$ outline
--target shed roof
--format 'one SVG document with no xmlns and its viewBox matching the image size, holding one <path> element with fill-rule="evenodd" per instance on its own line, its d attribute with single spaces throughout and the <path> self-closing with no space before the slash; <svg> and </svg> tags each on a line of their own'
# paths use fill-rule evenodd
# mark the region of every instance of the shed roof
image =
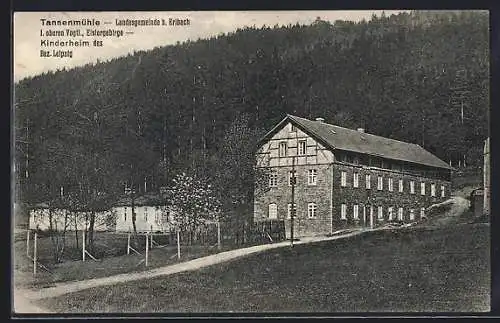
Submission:
<svg viewBox="0 0 500 323">
<path fill-rule="evenodd" d="M 165 203 L 164 199 L 159 195 L 155 194 L 149 194 L 145 195 L 142 195 L 135 197 L 134 201 L 134 205 L 139 206 L 153 206 L 164 205 Z M 114 206 L 129 206 L 132 204 L 132 200 L 131 196 L 125 196 L 121 198 L 115 203 L 114 202 Z"/>
</svg>

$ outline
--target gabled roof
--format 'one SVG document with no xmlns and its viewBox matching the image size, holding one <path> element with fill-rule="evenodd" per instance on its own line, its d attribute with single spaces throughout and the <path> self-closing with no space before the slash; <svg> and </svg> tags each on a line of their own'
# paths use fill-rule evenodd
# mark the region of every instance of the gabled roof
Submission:
<svg viewBox="0 0 500 323">
<path fill-rule="evenodd" d="M 367 154 L 374 156 L 424 165 L 438 168 L 449 169 L 454 169 L 443 161 L 417 144 L 409 143 L 383 137 L 318 121 L 314 121 L 292 115 L 288 115 L 269 132 L 264 137 L 261 142 L 268 139 L 288 122 L 290 122 L 303 131 L 317 140 L 331 150 L 341 150 Z"/>
</svg>

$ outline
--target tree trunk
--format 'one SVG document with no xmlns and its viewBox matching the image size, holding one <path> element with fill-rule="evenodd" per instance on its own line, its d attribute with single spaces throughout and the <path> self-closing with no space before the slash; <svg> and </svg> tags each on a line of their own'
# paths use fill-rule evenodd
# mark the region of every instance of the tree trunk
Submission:
<svg viewBox="0 0 500 323">
<path fill-rule="evenodd" d="M 68 212 L 69 211 L 65 210 L 64 225 L 63 230 L 61 234 L 61 244 L 58 253 L 57 261 L 58 263 L 62 262 L 62 261 L 64 254 L 65 248 L 65 244 L 66 240 L 65 239 L 65 235 L 67 230 L 68 222 Z"/>
<path fill-rule="evenodd" d="M 85 222 L 84 231 L 85 235 L 84 233 L 85 239 L 86 241 L 82 241 L 82 245 L 83 243 L 87 243 L 87 238 L 88 226 L 88 212 L 85 212 Z"/>
<path fill-rule="evenodd" d="M 80 249 L 79 246 L 78 227 L 77 220 L 78 213 L 75 213 L 74 216 L 74 221 L 75 235 L 76 247 L 78 250 Z"/>
<path fill-rule="evenodd" d="M 54 224 L 53 220 L 53 213 L 51 208 L 49 208 L 49 232 L 51 239 L 51 240 L 53 247 L 53 254 L 52 254 L 54 262 L 58 263 L 57 262 L 58 256 L 58 249 L 57 238 L 55 234 Z"/>
<path fill-rule="evenodd" d="M 95 219 L 96 215 L 94 210 L 93 209 L 91 213 L 90 220 L 88 234 L 88 248 L 91 253 L 95 252 L 94 251 L 94 233 Z"/>
<path fill-rule="evenodd" d="M 138 249 L 138 237 L 136 223 L 135 203 L 135 200 L 134 193 L 132 193 L 131 207 L 132 211 L 132 221 L 134 237 L 134 248 Z"/>
</svg>

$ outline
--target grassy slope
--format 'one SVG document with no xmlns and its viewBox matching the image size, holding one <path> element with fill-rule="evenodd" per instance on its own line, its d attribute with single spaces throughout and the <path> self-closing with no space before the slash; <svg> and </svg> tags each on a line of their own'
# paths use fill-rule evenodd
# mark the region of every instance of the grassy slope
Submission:
<svg viewBox="0 0 500 323">
<path fill-rule="evenodd" d="M 181 260 L 177 258 L 177 245 L 167 245 L 161 248 L 156 247 L 150 250 L 148 268 L 144 263 L 145 236 L 139 236 L 139 247 L 137 248 L 143 255 L 137 255 L 133 253 L 126 255 L 127 236 L 123 234 L 103 233 L 96 233 L 96 245 L 98 261 L 94 261 L 89 258 L 86 262 L 81 262 L 81 251 L 75 248 L 74 233 L 67 235 L 67 245 L 65 261 L 59 264 L 55 264 L 52 258 L 52 242 L 49 236 L 38 239 L 38 256 L 41 263 L 49 269 L 50 273 L 43 269 L 39 269 L 35 278 L 33 274 L 32 260 L 25 256 L 26 250 L 26 243 L 24 234 L 17 237 L 14 246 L 14 272 L 13 276 L 15 286 L 19 288 L 49 286 L 53 283 L 103 277 L 118 274 L 145 270 L 177 263 L 219 252 L 215 246 L 181 246 Z M 165 236 L 156 236 L 155 241 L 164 244 L 167 240 Z M 230 248 L 226 246 L 223 250 Z"/>
<path fill-rule="evenodd" d="M 65 312 L 241 312 L 286 311 L 299 312 L 416 311 L 489 311 L 490 278 L 489 245 L 489 226 L 481 225 L 460 225 L 430 230 L 424 229 L 390 232 L 375 232 L 343 240 L 298 246 L 291 250 L 287 248 L 264 253 L 247 258 L 207 268 L 199 271 L 101 288 L 97 288 L 42 301 L 40 305 L 55 310 Z"/>
</svg>

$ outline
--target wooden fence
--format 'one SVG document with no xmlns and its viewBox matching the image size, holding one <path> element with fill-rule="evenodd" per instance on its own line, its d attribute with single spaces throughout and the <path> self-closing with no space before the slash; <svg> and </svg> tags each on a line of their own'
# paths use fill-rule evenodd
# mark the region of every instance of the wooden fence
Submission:
<svg viewBox="0 0 500 323">
<path fill-rule="evenodd" d="M 285 240 L 285 228 L 283 220 L 266 220 L 258 222 L 227 223 L 223 222 L 220 224 L 221 240 L 221 245 L 239 246 L 252 244 L 271 243 L 277 242 Z M 180 236 L 181 244 L 186 245 L 215 245 L 218 241 L 218 230 L 216 222 L 200 226 L 192 230 L 184 230 L 180 232 Z M 163 240 L 162 243 L 171 244 L 176 244 L 176 232 L 170 232 L 170 233 L 159 235 L 157 239 Z"/>
</svg>

